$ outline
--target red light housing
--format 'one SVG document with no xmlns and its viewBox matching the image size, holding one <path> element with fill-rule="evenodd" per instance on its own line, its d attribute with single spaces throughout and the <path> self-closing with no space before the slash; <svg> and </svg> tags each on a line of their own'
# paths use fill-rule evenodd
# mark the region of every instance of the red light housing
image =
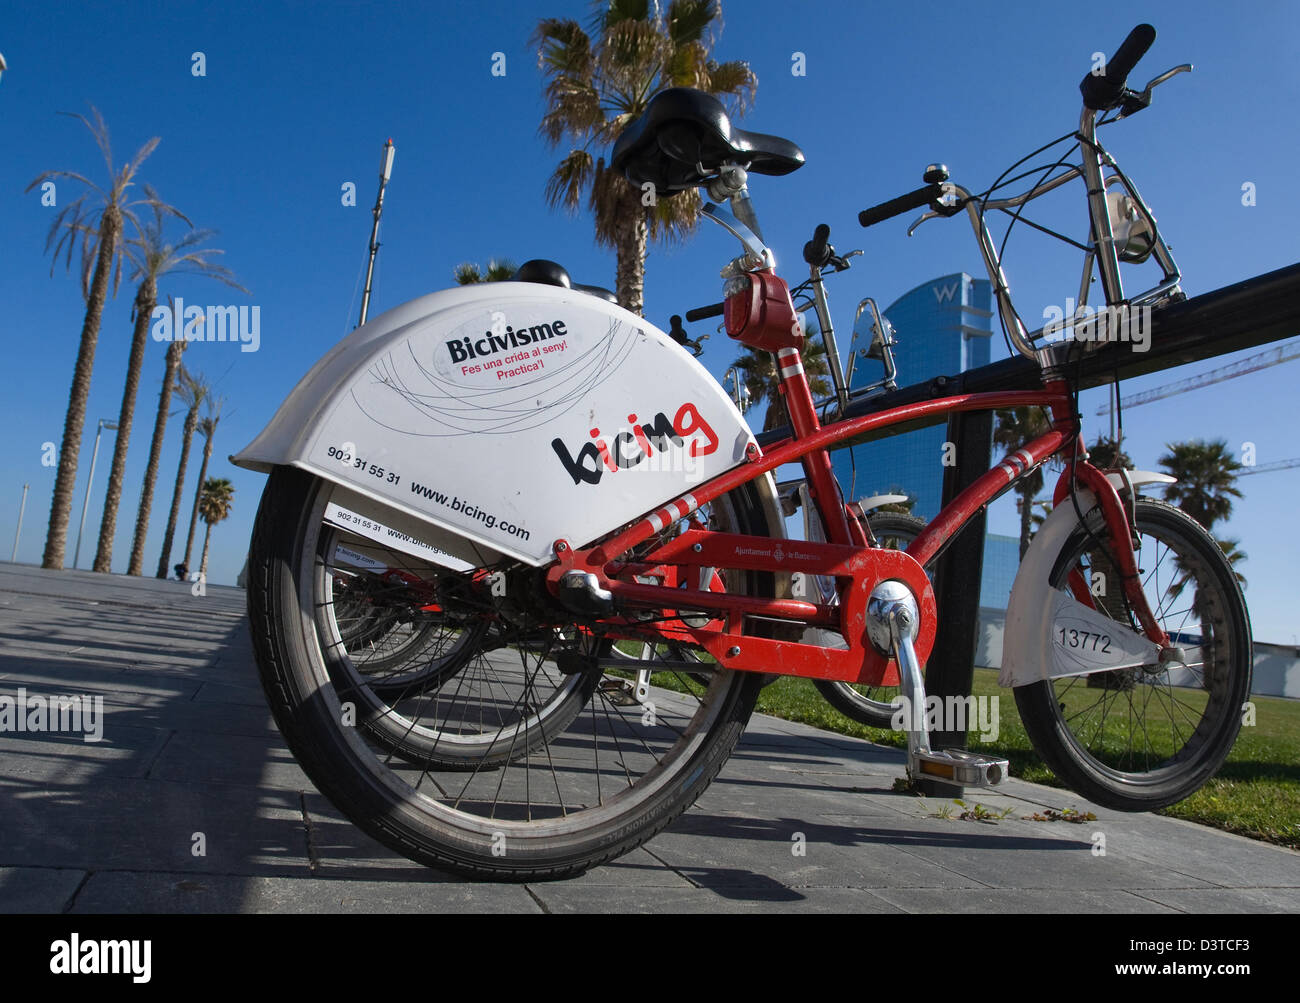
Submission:
<svg viewBox="0 0 1300 1003">
<path fill-rule="evenodd" d="M 753 297 L 753 284 L 747 274 L 728 281 L 724 303 L 724 316 L 725 328 L 731 337 L 738 337 L 744 330 L 749 321 Z"/>
<path fill-rule="evenodd" d="M 729 280 L 725 292 L 724 311 L 725 327 L 730 336 L 749 346 L 774 352 L 787 348 L 801 348 L 804 340 L 802 328 L 793 306 L 787 284 L 772 272 L 764 270 L 745 274 Z"/>
</svg>

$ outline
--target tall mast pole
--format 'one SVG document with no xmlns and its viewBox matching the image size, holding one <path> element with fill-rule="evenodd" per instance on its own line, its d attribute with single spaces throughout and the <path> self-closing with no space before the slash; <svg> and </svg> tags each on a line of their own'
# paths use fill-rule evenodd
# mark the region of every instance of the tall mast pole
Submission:
<svg viewBox="0 0 1300 1003">
<path fill-rule="evenodd" d="M 373 223 L 369 247 L 369 258 L 358 326 L 362 325 L 366 322 L 371 291 L 373 271 L 379 244 L 377 239 L 386 185 L 390 177 L 395 149 L 392 139 L 389 137 L 384 147 L 377 200 L 373 209 Z"/>
</svg>

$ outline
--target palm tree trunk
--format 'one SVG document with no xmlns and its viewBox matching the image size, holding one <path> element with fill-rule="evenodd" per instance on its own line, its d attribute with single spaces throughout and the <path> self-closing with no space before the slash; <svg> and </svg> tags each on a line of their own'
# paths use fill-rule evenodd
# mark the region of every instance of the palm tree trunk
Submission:
<svg viewBox="0 0 1300 1003">
<path fill-rule="evenodd" d="M 214 433 L 206 438 L 202 461 L 195 498 L 191 521 L 189 528 L 183 562 L 188 566 L 192 548 L 206 474 L 213 449 Z"/>
<path fill-rule="evenodd" d="M 198 419 L 198 408 L 197 404 L 187 412 L 186 422 L 184 428 L 182 449 L 173 496 L 169 519 L 165 534 L 156 577 L 164 579 L 169 577 L 169 566 L 171 548 L 179 515 L 185 475 L 192 438 Z"/>
<path fill-rule="evenodd" d="M 200 572 L 201 579 L 205 578 L 208 560 L 211 529 L 213 524 L 211 523 L 205 523 L 206 527 L 205 532 L 205 537 L 202 552 Z"/>
<path fill-rule="evenodd" d="M 133 539 L 127 575 L 142 576 L 143 554 L 153 496 L 160 460 L 161 451 L 175 377 L 186 342 L 174 341 L 169 344 L 166 355 L 164 380 L 161 390 L 149 458 Z"/>
<path fill-rule="evenodd" d="M 133 423 L 134 413 L 152 313 L 156 300 L 156 285 L 151 277 L 146 277 L 140 286 L 135 299 L 135 323 L 117 432 L 98 544 L 93 570 L 102 573 L 111 573 L 112 552 L 128 447 Z"/>
<path fill-rule="evenodd" d="M 641 205 L 638 193 L 628 185 L 629 195 L 623 199 L 622 220 L 619 225 L 617 246 L 616 289 L 619 303 L 631 312 L 642 315 L 644 305 L 644 276 L 648 229 L 645 217 L 645 208 Z"/>
<path fill-rule="evenodd" d="M 42 568 L 62 569 L 65 561 L 67 537 L 81 441 L 99 330 L 122 221 L 115 207 L 111 206 L 104 211 L 100 229 L 98 255 L 89 293 L 77 359 L 75 365 L 53 493 L 50 519 L 42 562 Z"/>
<path fill-rule="evenodd" d="M 1033 506 L 1032 495 L 1020 491 L 1020 507 L 1021 525 L 1019 554 L 1022 562 L 1030 545 L 1032 533 L 1032 510 Z"/>
</svg>

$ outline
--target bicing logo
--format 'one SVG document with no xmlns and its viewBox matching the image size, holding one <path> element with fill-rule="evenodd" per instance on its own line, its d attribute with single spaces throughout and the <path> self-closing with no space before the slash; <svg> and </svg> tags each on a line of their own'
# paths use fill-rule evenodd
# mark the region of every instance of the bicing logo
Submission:
<svg viewBox="0 0 1300 1003">
<path fill-rule="evenodd" d="M 693 472 L 698 458 L 715 453 L 719 444 L 718 436 L 694 403 L 686 402 L 679 407 L 671 420 L 662 410 L 650 421 L 640 421 L 636 413 L 627 414 L 628 425 L 611 434 L 603 434 L 598 426 L 589 430 L 589 439 L 575 451 L 560 437 L 553 439 L 551 444 L 562 465 L 575 484 L 598 484 L 605 474 L 633 468 L 656 471 Z"/>
</svg>

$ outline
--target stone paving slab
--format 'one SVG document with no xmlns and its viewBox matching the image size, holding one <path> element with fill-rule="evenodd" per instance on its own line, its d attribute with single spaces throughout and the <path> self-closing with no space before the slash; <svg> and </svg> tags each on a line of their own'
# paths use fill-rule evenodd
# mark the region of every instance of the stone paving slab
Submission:
<svg viewBox="0 0 1300 1003">
<path fill-rule="evenodd" d="M 1279 913 L 1300 911 L 1300 854 L 1170 818 L 1110 812 L 1065 791 L 1012 780 L 976 799 L 1006 817 L 991 825 L 939 817 L 944 800 L 894 793 L 893 780 L 903 774 L 903 752 L 757 714 L 735 754 L 695 807 L 641 849 L 571 880 L 523 885 L 476 883 L 415 864 L 366 836 L 314 790 L 286 749 L 269 715 L 253 665 L 241 590 L 213 586 L 196 598 L 188 584 L 0 564 L 0 691 L 101 695 L 107 738 L 97 744 L 69 734 L 0 734 L 0 912 L 660 912 Z M 1047 806 L 1093 811 L 1098 820 L 1081 825 L 1029 821 L 1025 817 Z M 1095 833 L 1105 834 L 1105 857 L 1094 855 Z"/>
</svg>

